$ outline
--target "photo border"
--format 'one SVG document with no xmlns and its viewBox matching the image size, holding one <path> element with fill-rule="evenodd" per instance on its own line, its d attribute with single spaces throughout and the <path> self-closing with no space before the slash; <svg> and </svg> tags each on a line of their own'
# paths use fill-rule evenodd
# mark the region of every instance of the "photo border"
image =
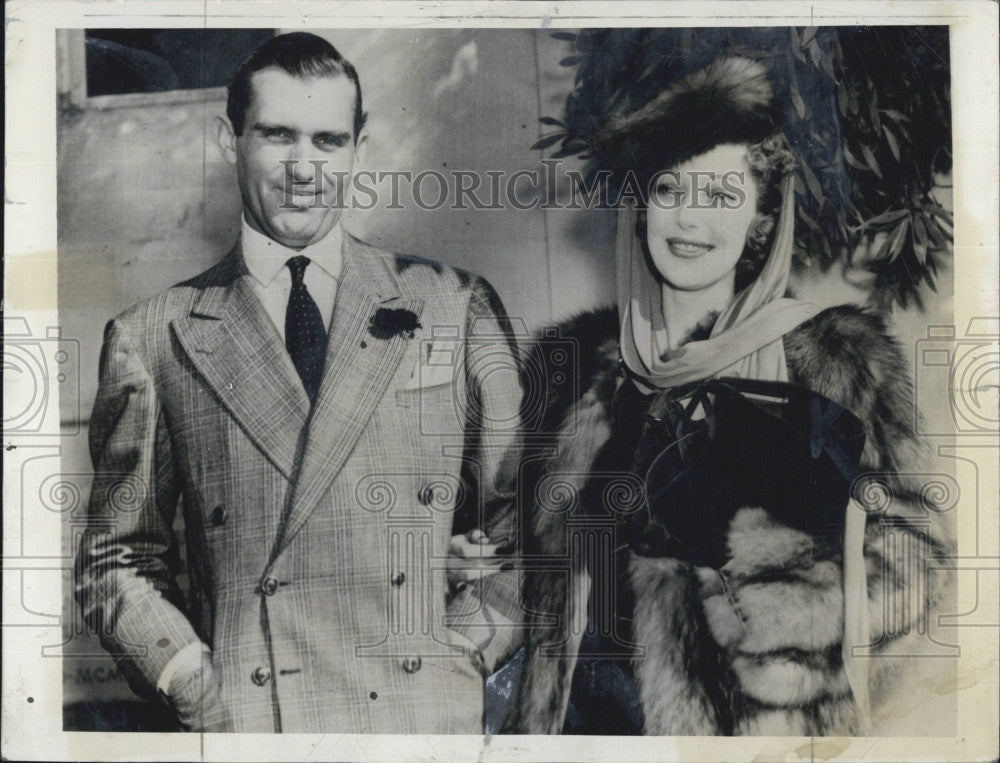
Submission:
<svg viewBox="0 0 1000 763">
<path fill-rule="evenodd" d="M 651 3 L 441 2 L 434 5 L 403 2 L 303 2 L 271 3 L 174 1 L 170 2 L 68 2 L 45 0 L 6 4 L 7 69 L 4 315 L 25 318 L 34 332 L 58 326 L 56 210 L 56 29 L 100 27 L 269 27 L 301 30 L 364 27 L 470 28 L 487 26 L 550 29 L 587 27 L 905 24 L 948 24 L 951 28 L 955 240 L 954 245 L 954 323 L 960 332 L 975 318 L 998 316 L 998 138 L 997 5 L 986 0 L 965 2 L 773 2 Z M 22 624 L 19 609 L 25 595 L 47 612 L 62 612 L 62 590 L 51 590 L 52 570 L 65 565 L 60 515 L 23 517 L 16 487 L 21 467 L 35 456 L 60 452 L 59 436 L 22 438 L 4 433 L 4 605 L 2 715 L 3 756 L 12 759 L 191 760 L 415 760 L 514 759 L 587 760 L 860 759 L 883 760 L 986 759 L 997 755 L 998 699 L 997 653 L 1000 630 L 1000 513 L 981 509 L 997 505 L 997 437 L 981 437 L 970 448 L 980 449 L 980 527 L 958 527 L 958 567 L 976 572 L 958 576 L 959 602 L 975 601 L 986 609 L 982 627 L 956 628 L 962 649 L 957 676 L 958 727 L 956 737 L 905 738 L 769 737 L 660 738 L 473 736 L 278 735 L 63 732 L 62 727 L 62 660 L 42 658 L 39 645 L 61 642 L 61 623 L 45 615 Z M 32 556 L 23 554 L 23 540 L 31 535 Z M 58 400 L 51 401 L 48 412 L 58 418 Z M 5 389 L 8 402 L 22 392 Z"/>
</svg>

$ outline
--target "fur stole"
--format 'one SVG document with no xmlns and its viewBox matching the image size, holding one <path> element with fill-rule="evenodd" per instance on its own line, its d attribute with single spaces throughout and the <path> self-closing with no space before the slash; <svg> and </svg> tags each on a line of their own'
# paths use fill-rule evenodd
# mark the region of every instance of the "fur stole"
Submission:
<svg viewBox="0 0 1000 763">
<path fill-rule="evenodd" d="M 843 597 L 840 552 L 806 534 L 784 526 L 758 507 L 739 509 L 727 532 L 729 558 L 722 577 L 673 559 L 629 557 L 628 570 L 609 571 L 605 577 L 626 575 L 633 599 L 633 668 L 639 687 L 647 734 L 682 735 L 729 734 L 794 735 L 863 733 L 865 727 L 847 682 L 841 657 Z M 526 419 L 530 431 L 543 433 L 539 456 L 525 472 L 524 505 L 531 506 L 524 552 L 569 560 L 559 571 L 532 571 L 525 574 L 524 601 L 530 620 L 518 704 L 507 730 L 523 733 L 559 733 L 562 729 L 590 590 L 613 588 L 616 580 L 591 580 L 574 549 L 573 523 L 614 500 L 614 481 L 630 480 L 615 464 L 612 430 L 614 396 L 620 382 L 617 311 L 606 309 L 580 315 L 539 341 L 529 355 L 529 365 L 545 371 L 547 380 L 566 370 L 564 357 L 555 367 L 551 342 L 570 342 L 575 350 L 576 383 L 547 385 L 546 397 Z M 928 471 L 916 432 L 911 378 L 906 360 L 879 317 L 858 307 L 840 306 L 822 312 L 784 337 L 790 381 L 808 387 L 852 411 L 867 427 L 861 470 L 878 474 L 889 499 L 884 511 L 870 513 L 865 538 L 872 650 L 877 655 L 902 654 L 946 589 L 946 572 L 930 570 L 923 586 L 911 560 L 943 556 L 950 546 L 949 529 L 921 492 L 920 473 Z M 886 660 L 875 660 L 871 674 L 871 698 L 875 704 L 891 690 Z M 886 532 L 909 548 L 910 555 L 887 554 Z"/>
</svg>

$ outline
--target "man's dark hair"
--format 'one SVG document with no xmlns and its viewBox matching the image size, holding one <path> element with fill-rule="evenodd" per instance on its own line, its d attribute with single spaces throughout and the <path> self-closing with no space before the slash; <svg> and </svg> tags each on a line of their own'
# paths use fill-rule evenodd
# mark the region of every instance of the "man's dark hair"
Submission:
<svg viewBox="0 0 1000 763">
<path fill-rule="evenodd" d="M 253 74 L 266 68 L 277 67 L 289 74 L 301 78 L 345 75 L 355 88 L 354 141 L 356 142 L 368 116 L 363 109 L 361 88 L 357 72 L 351 63 L 342 57 L 335 47 L 321 37 L 309 33 L 295 32 L 273 37 L 251 53 L 234 71 L 229 86 L 226 112 L 236 135 L 242 135 L 246 114 L 252 95 L 251 79 Z"/>
</svg>

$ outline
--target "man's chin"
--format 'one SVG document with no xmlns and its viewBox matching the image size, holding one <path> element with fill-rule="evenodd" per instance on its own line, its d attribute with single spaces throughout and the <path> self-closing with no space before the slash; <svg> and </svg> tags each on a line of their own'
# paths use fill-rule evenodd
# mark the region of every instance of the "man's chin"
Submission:
<svg viewBox="0 0 1000 763">
<path fill-rule="evenodd" d="M 283 214 L 281 219 L 272 226 L 271 237 L 279 243 L 287 247 L 300 248 L 316 242 L 325 237 L 333 225 L 325 226 L 323 221 L 318 221 L 311 219 L 307 215 L 308 210 L 303 210 Z"/>
</svg>

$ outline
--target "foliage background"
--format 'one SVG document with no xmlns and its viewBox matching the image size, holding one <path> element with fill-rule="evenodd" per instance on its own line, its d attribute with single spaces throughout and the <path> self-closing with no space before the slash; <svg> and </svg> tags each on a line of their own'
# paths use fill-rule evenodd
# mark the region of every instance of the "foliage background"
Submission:
<svg viewBox="0 0 1000 763">
<path fill-rule="evenodd" d="M 881 310 L 923 304 L 923 289 L 935 290 L 939 270 L 951 253 L 953 217 L 933 197 L 934 180 L 950 175 L 952 154 L 948 27 L 904 27 L 842 27 L 706 29 L 608 29 L 552 34 L 572 44 L 574 52 L 559 63 L 576 68 L 574 88 L 567 98 L 563 119 L 543 115 L 542 124 L 558 128 L 535 143 L 536 150 L 558 145 L 554 158 L 577 155 L 587 159 L 596 130 L 614 113 L 629 111 L 646 103 L 665 85 L 723 55 L 741 55 L 768 63 L 779 100 L 784 104 L 784 130 L 799 158 L 795 181 L 797 209 L 795 252 L 797 266 L 827 269 L 838 263 L 870 271 L 870 301 Z"/>
</svg>

